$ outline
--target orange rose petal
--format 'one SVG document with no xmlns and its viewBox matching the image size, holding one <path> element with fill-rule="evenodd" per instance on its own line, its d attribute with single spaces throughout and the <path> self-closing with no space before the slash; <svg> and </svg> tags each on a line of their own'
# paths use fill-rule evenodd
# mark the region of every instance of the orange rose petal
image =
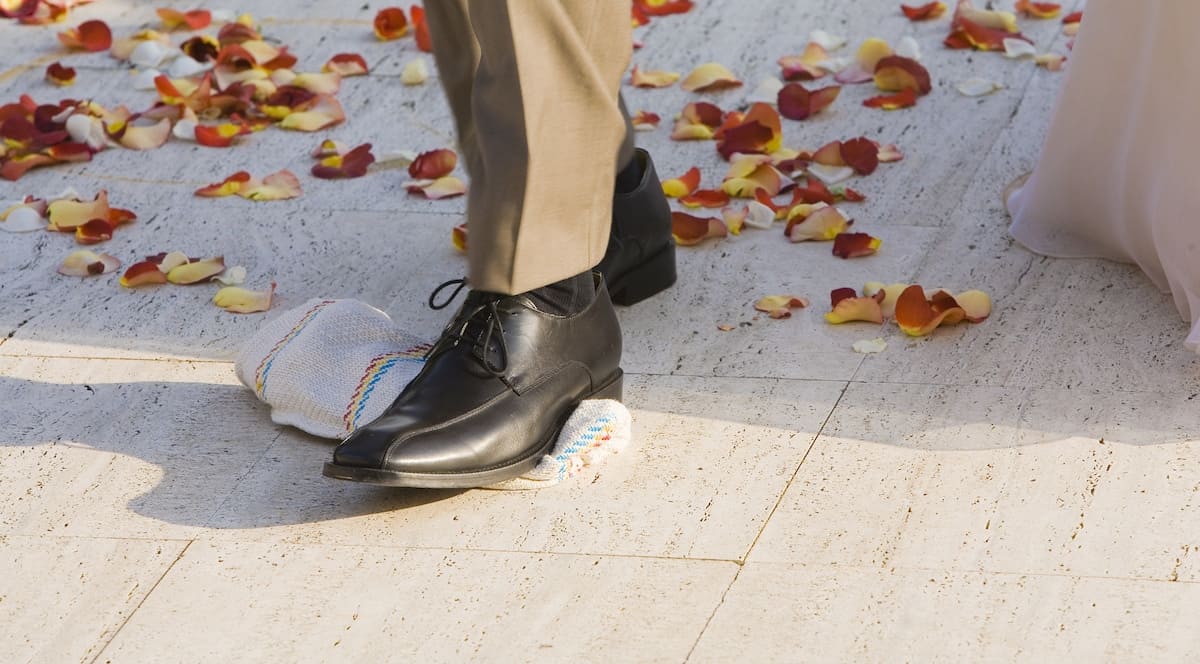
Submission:
<svg viewBox="0 0 1200 664">
<path fill-rule="evenodd" d="M 75 228 L 75 236 L 77 243 L 86 245 L 95 244 L 109 240 L 112 238 L 114 227 L 107 219 L 96 218 L 88 221 L 80 225 Z"/>
<path fill-rule="evenodd" d="M 7 159 L 0 166 L 0 176 L 7 180 L 15 181 L 21 177 L 31 169 L 57 163 L 57 161 L 48 155 L 40 154 L 29 154 Z"/>
<path fill-rule="evenodd" d="M 918 61 L 902 56 L 893 55 L 881 59 L 876 66 L 874 77 L 874 81 L 877 88 L 885 92 L 897 92 L 905 90 L 912 90 L 921 95 L 928 94 L 932 89 L 932 84 L 928 71 Z"/>
<path fill-rule="evenodd" d="M 197 125 L 194 130 L 194 135 L 197 143 L 210 147 L 229 147 L 237 137 L 248 134 L 252 131 L 249 126 L 228 123 L 213 126 L 207 125 Z"/>
<path fill-rule="evenodd" d="M 832 141 L 824 145 L 812 154 L 811 161 L 818 164 L 835 167 L 846 166 L 841 141 Z"/>
<path fill-rule="evenodd" d="M 323 66 L 322 71 L 336 73 L 343 77 L 349 77 L 362 75 L 366 75 L 369 71 L 368 65 L 362 55 L 355 53 L 340 53 L 335 55 Z"/>
<path fill-rule="evenodd" d="M 171 268 L 166 274 L 167 281 L 173 284 L 186 285 L 208 281 L 225 271 L 224 257 L 216 257 L 193 261 Z"/>
<path fill-rule="evenodd" d="M 825 314 L 824 319 L 831 324 L 840 324 L 859 321 L 882 324 L 884 319 L 880 304 L 883 298 L 883 292 L 878 293 L 874 296 L 858 297 L 856 291 L 850 288 L 841 288 L 831 291 L 831 311 Z"/>
<path fill-rule="evenodd" d="M 451 239 L 452 239 L 452 243 L 457 250 L 464 253 L 467 251 L 468 233 L 467 224 L 463 223 L 455 226 L 452 230 Z"/>
<path fill-rule="evenodd" d="M 680 83 L 683 90 L 691 92 L 703 92 L 720 90 L 740 86 L 744 84 L 730 71 L 720 63 L 710 62 L 698 66 Z"/>
<path fill-rule="evenodd" d="M 708 189 L 710 190 L 698 190 L 679 199 L 682 204 L 688 207 L 721 208 L 729 204 L 730 200 L 730 195 L 724 191 Z"/>
<path fill-rule="evenodd" d="M 870 108 L 877 108 L 888 111 L 901 109 L 911 107 L 916 105 L 918 96 L 916 90 L 904 90 L 896 94 L 875 96 L 864 100 L 863 105 Z"/>
<path fill-rule="evenodd" d="M 249 200 L 261 201 L 284 200 L 298 197 L 303 193 L 298 178 L 290 171 L 285 169 L 264 177 L 261 183 L 249 182 L 238 191 L 238 195 Z"/>
<path fill-rule="evenodd" d="M 164 28 L 168 31 L 184 28 L 192 31 L 204 29 L 211 24 L 212 19 L 210 10 L 201 9 L 182 11 L 169 8 L 160 8 L 155 11 L 162 21 Z"/>
<path fill-rule="evenodd" d="M 409 175 L 415 179 L 422 180 L 434 180 L 450 174 L 457 165 L 457 155 L 454 150 L 444 148 L 420 153 L 408 168 Z"/>
<path fill-rule="evenodd" d="M 807 46 L 803 54 L 796 56 L 784 56 L 777 61 L 782 70 L 782 77 L 784 81 L 813 80 L 824 77 L 829 72 L 827 68 L 829 59 L 828 51 L 818 43 L 810 42 Z"/>
<path fill-rule="evenodd" d="M 167 283 L 166 274 L 162 271 L 157 263 L 150 260 L 146 260 L 134 264 L 129 267 L 119 280 L 120 285 L 127 288 L 133 288 L 146 285 Z"/>
<path fill-rule="evenodd" d="M 662 188 L 665 195 L 671 198 L 681 198 L 689 195 L 696 191 L 699 187 L 701 179 L 701 173 L 698 167 L 692 167 L 682 176 L 665 180 L 662 183 Z"/>
<path fill-rule="evenodd" d="M 56 61 L 48 66 L 45 73 L 46 80 L 57 86 L 64 87 L 74 84 L 76 77 L 76 69 L 64 66 L 59 62 Z"/>
<path fill-rule="evenodd" d="M 790 219 L 785 229 L 785 234 L 791 242 L 814 241 L 830 241 L 849 227 L 850 222 L 836 207 L 828 206 L 816 210 L 807 215 L 797 215 Z"/>
<path fill-rule="evenodd" d="M 631 82 L 635 87 L 644 88 L 661 88 L 670 86 L 680 79 L 681 74 L 663 70 L 642 71 L 635 65 L 632 70 L 631 75 Z"/>
<path fill-rule="evenodd" d="M 67 276 L 77 276 L 81 277 L 94 276 L 112 272 L 120 268 L 121 262 L 116 258 L 107 254 L 100 254 L 87 250 L 78 250 L 68 255 L 59 266 L 58 273 Z"/>
<path fill-rule="evenodd" d="M 110 208 L 107 220 L 114 228 L 123 224 L 137 219 L 136 214 L 130 210 L 117 208 Z"/>
<path fill-rule="evenodd" d="M 693 8 L 693 0 L 634 0 L 634 8 L 644 16 L 662 16 L 685 13 L 689 11 Z"/>
<path fill-rule="evenodd" d="M 103 20 L 88 20 L 76 27 L 57 34 L 58 40 L 69 49 L 96 52 L 107 50 L 112 46 L 112 34 L 110 28 Z"/>
<path fill-rule="evenodd" d="M 250 173 L 245 171 L 239 171 L 221 182 L 208 185 L 199 189 L 194 192 L 195 196 L 208 197 L 221 197 L 238 194 L 244 186 L 252 180 Z"/>
<path fill-rule="evenodd" d="M 951 324 L 963 320 L 966 312 L 959 307 L 952 297 L 943 292 L 935 293 L 932 301 L 927 299 L 924 290 L 918 285 L 912 285 L 903 291 L 897 300 L 895 311 L 895 320 L 902 331 L 911 336 L 926 336 L 944 322 Z"/>
<path fill-rule="evenodd" d="M 727 118 L 728 126 L 724 126 L 716 132 L 718 152 L 727 160 L 734 154 L 770 154 L 781 148 L 782 138 L 781 118 L 778 111 L 770 105 L 760 102 L 752 105 L 749 111 L 741 118 Z"/>
<path fill-rule="evenodd" d="M 832 251 L 833 255 L 845 259 L 869 256 L 875 254 L 881 245 L 881 240 L 866 233 L 848 233 L 842 232 L 835 237 Z"/>
<path fill-rule="evenodd" d="M 728 235 L 728 229 L 721 219 L 697 217 L 683 212 L 672 212 L 672 235 L 677 245 L 684 246 L 698 245 L 706 239 L 724 237 Z"/>
<path fill-rule="evenodd" d="M 761 298 L 755 302 L 754 307 L 757 311 L 767 313 L 771 319 L 785 319 L 791 317 L 791 309 L 798 308 L 804 308 L 810 305 L 806 299 L 790 295 L 773 295 Z"/>
<path fill-rule="evenodd" d="M 640 110 L 631 117 L 631 123 L 634 129 L 638 131 L 648 131 L 657 129 L 661 121 L 661 117 L 657 114 L 643 110 Z"/>
<path fill-rule="evenodd" d="M 945 12 L 947 8 L 944 2 L 934 1 L 924 5 L 916 6 L 901 5 L 901 9 L 905 16 L 913 21 L 921 21 L 935 19 L 941 17 Z"/>
<path fill-rule="evenodd" d="M 390 7 L 379 10 L 373 21 L 375 35 L 379 41 L 386 41 L 397 39 L 404 36 L 408 30 L 408 22 L 402 9 L 397 7 Z"/>
<path fill-rule="evenodd" d="M 268 291 L 253 291 L 236 286 L 226 286 L 217 291 L 213 298 L 213 303 L 229 312 L 236 313 L 255 313 L 270 310 L 274 293 L 276 289 L 276 283 L 272 282 Z"/>
<path fill-rule="evenodd" d="M 414 33 L 414 37 L 419 50 L 428 53 L 432 53 L 433 51 L 431 36 L 425 16 L 425 12 L 422 6 L 416 5 L 411 5 L 410 12 Z"/>
<path fill-rule="evenodd" d="M 1028 0 L 1017 0 L 1014 6 L 1014 10 L 1022 14 L 1031 18 L 1042 19 L 1050 19 L 1058 17 L 1062 13 L 1062 8 L 1061 4 L 1048 2 L 1035 2 Z"/>
<path fill-rule="evenodd" d="M 32 16 L 37 10 L 39 6 L 40 0 L 0 0 L 0 17 L 9 18 L 23 18 Z"/>
</svg>

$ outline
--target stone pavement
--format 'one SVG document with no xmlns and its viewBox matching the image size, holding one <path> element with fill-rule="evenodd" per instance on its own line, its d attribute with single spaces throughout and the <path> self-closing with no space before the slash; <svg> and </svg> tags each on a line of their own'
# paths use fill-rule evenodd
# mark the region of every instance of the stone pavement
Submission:
<svg viewBox="0 0 1200 664">
<path fill-rule="evenodd" d="M 1133 268 L 1097 261 L 1036 258 L 1009 240 L 998 193 L 1034 163 L 1061 76 L 998 55 L 943 51 L 946 20 L 911 25 L 889 0 L 702 0 L 694 12 L 643 28 L 639 65 L 685 72 L 700 61 L 720 60 L 748 82 L 747 88 L 703 96 L 728 109 L 818 27 L 852 39 L 916 37 L 936 87 L 916 108 L 887 114 L 861 107 L 867 88 L 847 89 L 829 113 L 804 123 L 785 122 L 785 144 L 804 148 L 863 134 L 900 145 L 907 158 L 855 184 L 870 200 L 854 209 L 858 227 L 884 239 L 879 256 L 849 261 L 832 258 L 827 244 L 792 245 L 764 230 L 680 251 L 681 282 L 668 293 L 621 312 L 636 438 L 632 451 L 567 484 L 539 492 L 385 490 L 321 478 L 331 444 L 276 425 L 234 378 L 230 357 L 265 315 L 234 316 L 211 306 L 209 287 L 123 291 L 113 275 L 81 281 L 54 273 L 73 241 L 44 233 L 0 236 L 0 662 L 444 661 L 1187 661 L 1200 656 L 1200 508 L 1200 361 L 1181 346 L 1186 330 L 1169 301 Z M 174 142 L 154 152 L 106 151 L 90 163 L 32 172 L 17 183 L 0 182 L 0 199 L 107 188 L 114 203 L 142 215 L 102 249 L 125 259 L 175 248 L 248 266 L 252 285 L 279 282 L 278 312 L 316 296 L 361 298 L 430 337 L 444 320 L 423 305 L 431 288 L 466 269 L 448 240 L 462 201 L 428 202 L 404 195 L 395 170 L 348 181 L 320 181 L 306 175 L 317 136 L 270 129 L 227 151 Z M 348 123 L 318 135 L 387 149 L 449 146 L 453 130 L 438 86 L 402 87 L 398 72 L 417 52 L 411 39 L 378 44 L 369 23 L 381 5 L 315 0 L 246 0 L 243 4 L 312 71 L 337 51 L 361 51 L 375 71 L 343 83 Z M 827 326 L 821 318 L 830 289 L 874 280 L 987 290 L 997 307 L 990 320 L 909 340 L 893 326 Z M 105 55 L 70 56 L 80 81 L 65 93 L 42 81 L 43 67 L 61 56 L 50 29 L 0 24 L 3 99 L 91 97 L 104 104 L 148 105 L 154 95 L 129 88 L 131 74 Z M 663 114 L 664 127 L 640 137 L 669 177 L 699 164 L 710 184 L 725 171 L 711 144 L 669 141 L 670 117 L 696 96 L 672 89 L 627 91 L 630 106 Z M 287 167 L 302 175 L 306 195 L 293 201 L 198 200 L 190 192 L 244 167 L 259 175 Z M 119 37 L 152 20 L 155 3 L 102 0 L 71 19 L 105 18 Z M 814 302 L 785 322 L 756 318 L 750 304 L 761 295 L 791 292 Z M 1006 88 L 986 98 L 962 98 L 953 85 L 973 75 L 1001 81 Z M 1066 52 L 1058 21 L 1023 23 L 1043 49 Z M 890 346 L 878 356 L 856 355 L 850 345 L 883 334 Z"/>
</svg>

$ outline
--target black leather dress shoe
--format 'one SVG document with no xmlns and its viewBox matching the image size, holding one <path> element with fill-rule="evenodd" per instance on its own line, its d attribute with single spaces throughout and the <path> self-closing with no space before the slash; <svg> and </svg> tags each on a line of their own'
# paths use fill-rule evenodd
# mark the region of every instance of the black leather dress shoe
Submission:
<svg viewBox="0 0 1200 664">
<path fill-rule="evenodd" d="M 620 329 L 602 278 L 593 274 L 597 284 L 594 301 L 577 314 L 563 316 L 539 312 L 525 296 L 508 296 L 472 291 L 429 354 L 425 367 L 381 417 L 356 431 L 336 448 L 331 462 L 325 464 L 324 476 L 391 486 L 442 488 L 469 488 L 492 484 L 527 473 L 552 448 L 563 425 L 581 401 L 596 398 L 620 399 L 622 386 Z"/>
<path fill-rule="evenodd" d="M 596 269 L 605 276 L 613 302 L 622 305 L 631 305 L 650 297 L 671 286 L 676 281 L 675 247 L 671 232 L 671 211 L 650 156 L 645 150 L 636 149 L 631 163 L 625 169 L 636 169 L 637 174 L 629 178 L 623 173 L 617 180 L 637 180 L 637 186 L 629 191 L 615 193 L 613 203 L 613 223 L 606 255 Z"/>
</svg>

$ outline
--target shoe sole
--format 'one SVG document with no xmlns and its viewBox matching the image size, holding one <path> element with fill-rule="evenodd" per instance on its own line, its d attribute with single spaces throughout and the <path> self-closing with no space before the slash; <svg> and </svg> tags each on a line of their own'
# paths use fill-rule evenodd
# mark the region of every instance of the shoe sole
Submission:
<svg viewBox="0 0 1200 664">
<path fill-rule="evenodd" d="M 675 256 L 675 246 L 673 241 L 646 261 L 624 273 L 609 282 L 610 298 L 614 304 L 625 306 L 636 304 L 672 286 L 677 281 L 677 272 Z"/>
<path fill-rule="evenodd" d="M 329 461 L 324 464 L 322 474 L 327 477 L 391 487 L 443 489 L 461 489 L 485 487 L 518 477 L 535 468 L 545 454 L 552 450 L 564 425 L 579 402 L 565 413 L 545 439 L 527 456 L 501 467 L 461 473 L 416 473 L 340 465 Z M 580 400 L 599 399 L 621 400 L 623 389 L 623 372 L 618 370 L 617 375 L 605 385 Z"/>
</svg>

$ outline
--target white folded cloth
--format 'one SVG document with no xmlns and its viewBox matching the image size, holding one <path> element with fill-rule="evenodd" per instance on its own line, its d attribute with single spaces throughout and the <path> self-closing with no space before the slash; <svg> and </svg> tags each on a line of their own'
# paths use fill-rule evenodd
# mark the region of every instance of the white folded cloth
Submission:
<svg viewBox="0 0 1200 664">
<path fill-rule="evenodd" d="M 421 369 L 430 345 L 401 330 L 385 313 L 360 301 L 348 299 L 314 299 L 281 314 L 264 325 L 244 344 L 234 364 L 238 379 L 271 407 L 271 420 L 324 438 L 341 439 L 380 416 Z M 612 454 L 622 451 L 631 440 L 631 417 L 625 406 L 614 400 L 591 400 L 582 402 L 565 425 L 553 450 L 531 472 L 492 488 L 527 489 L 554 485 Z"/>
</svg>

